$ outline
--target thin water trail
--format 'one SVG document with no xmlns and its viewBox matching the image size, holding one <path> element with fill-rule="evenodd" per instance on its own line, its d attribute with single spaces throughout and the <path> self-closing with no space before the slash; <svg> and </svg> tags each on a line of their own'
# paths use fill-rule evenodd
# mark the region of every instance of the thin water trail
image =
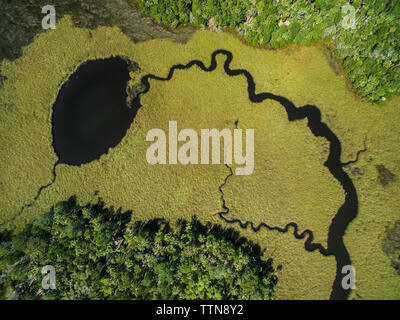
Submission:
<svg viewBox="0 0 400 320">
<path fill-rule="evenodd" d="M 275 230 L 282 233 L 288 232 L 290 227 L 294 227 L 294 236 L 298 239 L 306 239 L 304 248 L 308 251 L 317 250 L 325 256 L 332 255 L 336 258 L 336 276 L 332 288 L 330 299 L 347 299 L 350 293 L 350 289 L 343 289 L 341 285 L 342 276 L 341 271 L 344 265 L 351 265 L 351 259 L 343 240 L 343 237 L 348 226 L 358 214 L 358 199 L 357 192 L 352 181 L 343 168 L 347 163 L 341 163 L 341 144 L 338 138 L 325 123 L 321 121 L 321 112 L 316 106 L 308 105 L 297 107 L 288 98 L 268 92 L 256 93 L 254 80 L 252 76 L 247 70 L 229 68 L 233 58 L 232 52 L 220 48 L 212 53 L 210 66 L 206 67 L 201 60 L 193 60 L 186 64 L 179 64 L 172 66 L 165 77 L 149 74 L 145 75 L 141 80 L 144 88 L 132 101 L 134 108 L 124 121 L 129 127 L 141 105 L 139 97 L 150 90 L 149 79 L 164 81 L 170 80 L 176 70 L 184 70 L 196 65 L 204 71 L 211 72 L 217 68 L 216 55 L 225 55 L 224 70 L 230 76 L 244 76 L 247 80 L 248 97 L 252 102 L 260 103 L 266 100 L 278 101 L 286 111 L 289 121 L 307 119 L 310 131 L 317 137 L 323 137 L 329 141 L 329 156 L 324 164 L 335 179 L 340 182 L 345 196 L 345 201 L 338 210 L 330 225 L 328 235 L 328 244 L 326 248 L 315 242 L 312 230 L 306 230 L 300 233 L 296 222 L 291 222 L 282 228 L 268 225 L 265 221 L 257 225 L 250 221 L 242 221 L 238 219 L 228 218 L 229 211 L 224 198 L 223 189 L 232 173 L 227 176 L 219 189 L 221 196 L 223 211 L 218 213 L 221 219 L 227 223 L 236 223 L 242 228 L 250 227 L 254 232 L 258 232 L 263 228 L 269 230 Z M 121 135 L 110 145 L 104 150 L 91 149 L 90 157 L 82 157 L 76 149 L 72 157 L 68 152 L 64 152 L 62 157 L 54 164 L 52 182 L 40 187 L 32 202 L 24 205 L 16 215 L 0 224 L 1 227 L 23 213 L 26 208 L 32 206 L 40 196 L 43 190 L 52 185 L 56 178 L 56 167 L 60 162 L 76 165 L 94 160 L 113 146 L 119 143 L 127 131 L 127 126 Z M 125 81 L 119 89 L 125 90 Z M 54 137 L 54 121 L 53 123 L 53 139 Z"/>
<path fill-rule="evenodd" d="M 1 227 L 14 220 L 23 213 L 26 208 L 31 207 L 32 207 L 39 198 L 42 192 L 42 191 L 51 186 L 55 182 L 56 178 L 56 169 L 57 165 L 61 162 L 58 161 L 54 163 L 52 171 L 52 180 L 48 183 L 47 184 L 40 187 L 32 201 L 23 205 L 17 213 L 8 219 L 0 223 L 0 227 Z"/>
<path fill-rule="evenodd" d="M 251 74 L 247 70 L 241 69 L 231 69 L 230 67 L 233 57 L 232 52 L 222 49 L 212 52 L 211 63 L 207 68 L 201 60 L 193 60 L 186 64 L 178 64 L 171 67 L 167 76 L 163 77 L 151 74 L 145 75 L 142 79 L 142 83 L 145 88 L 139 95 L 144 94 L 150 90 L 150 86 L 149 79 L 164 81 L 170 80 L 176 70 L 182 70 L 190 68 L 195 65 L 204 71 L 210 72 L 216 69 L 217 66 L 216 55 L 225 55 L 226 59 L 224 65 L 225 72 L 230 76 L 244 76 L 247 80 L 248 98 L 255 103 L 260 103 L 266 100 L 272 100 L 278 102 L 285 108 L 289 121 L 294 121 L 304 119 L 308 120 L 308 126 L 313 135 L 319 137 L 323 137 L 329 141 L 329 153 L 328 158 L 324 164 L 335 179 L 339 181 L 342 187 L 345 197 L 345 201 L 338 210 L 330 225 L 328 235 L 328 244 L 327 249 L 320 244 L 312 242 L 314 238 L 312 230 L 305 230 L 300 234 L 296 222 L 291 222 L 283 228 L 275 227 L 270 226 L 264 222 L 256 226 L 253 222 L 249 221 L 244 222 L 238 219 L 232 219 L 225 217 L 229 212 L 223 197 L 222 187 L 226 184 L 230 176 L 228 175 L 223 184 L 219 187 L 222 197 L 223 211 L 219 212 L 219 216 L 227 223 L 237 223 L 242 228 L 246 228 L 250 226 L 254 232 L 258 232 L 263 228 L 270 230 L 275 230 L 281 232 L 287 232 L 291 226 L 294 228 L 294 235 L 298 240 L 307 237 L 305 244 L 305 250 L 310 251 L 318 250 L 322 254 L 326 256 L 333 255 L 336 260 L 336 276 L 332 288 L 330 299 L 348 299 L 351 289 L 344 289 L 341 284 L 342 276 L 342 268 L 347 265 L 351 265 L 351 261 L 349 253 L 344 243 L 343 237 L 348 226 L 356 217 L 358 213 L 358 199 L 357 192 L 353 183 L 347 173 L 343 170 L 344 165 L 341 161 L 341 144 L 338 138 L 327 125 L 327 124 L 321 121 L 321 112 L 316 106 L 308 105 L 297 107 L 288 98 L 268 92 L 256 93 L 254 80 Z"/>
</svg>

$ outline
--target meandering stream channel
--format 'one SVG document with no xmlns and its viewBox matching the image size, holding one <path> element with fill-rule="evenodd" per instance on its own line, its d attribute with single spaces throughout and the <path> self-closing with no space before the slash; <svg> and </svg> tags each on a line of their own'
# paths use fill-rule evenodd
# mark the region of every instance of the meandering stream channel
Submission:
<svg viewBox="0 0 400 320">
<path fill-rule="evenodd" d="M 287 233 L 290 227 L 294 227 L 294 236 L 298 239 L 306 239 L 304 248 L 308 251 L 318 250 L 324 256 L 333 255 L 336 260 L 336 277 L 332 286 L 330 299 L 347 299 L 351 290 L 342 289 L 341 281 L 343 276 L 341 272 L 344 265 L 351 265 L 350 256 L 343 241 L 343 237 L 348 226 L 358 213 L 358 199 L 356 190 L 352 181 L 343 168 L 346 164 L 341 163 L 341 144 L 338 138 L 326 124 L 321 121 L 321 112 L 316 106 L 308 105 L 297 107 L 287 98 L 267 92 L 256 93 L 253 77 L 247 70 L 229 68 L 233 57 L 231 52 L 222 49 L 213 52 L 210 66 L 205 66 L 200 60 L 193 60 L 186 64 L 179 64 L 171 67 L 167 76 L 162 77 L 151 74 L 146 75 L 141 79 L 145 89 L 132 101 L 129 109 L 126 104 L 126 84 L 129 79 L 128 63 L 120 57 L 91 61 L 80 66 L 61 89 L 53 108 L 53 146 L 58 156 L 58 160 L 53 167 L 53 178 L 50 183 L 40 188 L 32 202 L 25 205 L 20 210 L 13 218 L 23 213 L 25 208 L 33 205 L 40 195 L 41 191 L 53 184 L 56 178 L 56 166 L 60 163 L 72 165 L 80 165 L 97 159 L 122 140 L 140 107 L 140 96 L 151 90 L 149 80 L 169 81 L 176 70 L 188 69 L 195 65 L 209 73 L 217 68 L 216 55 L 225 55 L 224 71 L 230 76 L 244 76 L 247 80 L 249 100 L 257 104 L 269 99 L 279 102 L 286 110 L 289 122 L 307 118 L 309 130 L 316 136 L 323 137 L 329 141 L 329 155 L 324 165 L 328 168 L 333 177 L 339 181 L 343 189 L 345 200 L 330 224 L 328 236 L 328 244 L 326 248 L 321 244 L 313 242 L 314 236 L 312 230 L 306 230 L 300 233 L 296 223 L 292 222 L 283 227 L 271 226 L 264 222 L 256 225 L 253 222 L 230 218 L 229 209 L 226 205 L 224 197 L 223 188 L 232 173 L 227 176 L 219 188 L 222 204 L 222 211 L 218 213 L 221 219 L 227 223 L 236 223 L 242 228 L 251 228 L 255 233 L 264 228 L 268 230 L 276 230 L 282 233 Z"/>
</svg>

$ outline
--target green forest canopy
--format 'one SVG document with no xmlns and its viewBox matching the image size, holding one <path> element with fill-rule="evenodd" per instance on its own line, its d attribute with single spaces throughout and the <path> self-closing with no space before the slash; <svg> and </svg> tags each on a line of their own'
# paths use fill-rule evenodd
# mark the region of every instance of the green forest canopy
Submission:
<svg viewBox="0 0 400 320">
<path fill-rule="evenodd" d="M 56 204 L 50 212 L 41 215 L 31 224 L 27 225 L 23 231 L 0 244 L 0 275 L 3 297 L 14 299 L 273 299 L 277 278 L 272 267 L 272 260 L 264 261 L 259 248 L 243 238 L 231 229 L 223 229 L 218 226 L 200 224 L 195 218 L 190 222 L 181 221 L 173 228 L 164 220 L 153 220 L 146 223 L 138 222 L 128 227 L 131 213 L 104 207 L 102 202 L 79 207 L 74 196 L 67 201 Z M 51 265 L 55 267 L 56 275 L 56 289 L 45 290 L 40 286 L 44 276 L 41 272 L 44 265 Z"/>
<path fill-rule="evenodd" d="M 278 48 L 290 44 L 310 45 L 313 41 L 324 40 L 334 45 L 334 56 L 342 61 L 342 65 L 356 92 L 369 100 L 376 102 L 383 100 L 391 96 L 400 94 L 400 1 L 384 0 L 373 0 L 369 1 L 359 0 L 350 1 L 342 0 L 322 0 L 308 1 L 300 0 L 296 1 L 290 0 L 138 0 L 140 7 L 144 13 L 149 14 L 157 21 L 167 24 L 173 27 L 191 22 L 195 25 L 214 28 L 225 27 L 233 28 L 243 35 L 248 42 L 256 46 L 267 45 L 273 48 Z M 346 8 L 350 3 L 353 9 Z M 355 24 L 350 21 L 353 16 Z"/>
</svg>

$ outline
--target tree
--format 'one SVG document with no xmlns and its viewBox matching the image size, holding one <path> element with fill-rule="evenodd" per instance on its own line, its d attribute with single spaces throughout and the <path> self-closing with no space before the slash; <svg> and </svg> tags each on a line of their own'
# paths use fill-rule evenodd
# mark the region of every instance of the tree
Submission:
<svg viewBox="0 0 400 320">
<path fill-rule="evenodd" d="M 22 231 L 0 245 L 0 270 L 3 275 L 4 286 L 7 290 L 7 296 L 22 299 L 272 299 L 277 281 L 272 265 L 272 260 L 264 261 L 258 247 L 245 239 L 239 237 L 237 232 L 211 224 L 203 225 L 193 217 L 192 222 L 182 221 L 173 226 L 161 219 L 129 225 L 131 212 L 124 212 L 105 207 L 101 201 L 83 206 L 78 205 L 76 199 L 73 197 L 66 201 L 56 204 L 50 211 L 40 216 Z M 54 266 L 56 273 L 56 290 L 44 290 L 41 284 L 44 276 L 41 272 L 44 265 Z"/>
<path fill-rule="evenodd" d="M 321 40 L 332 43 L 336 49 L 333 50 L 334 56 L 342 61 L 344 70 L 352 83 L 354 90 L 362 96 L 374 102 L 378 102 L 400 93 L 400 70 L 399 66 L 400 60 L 399 40 L 400 34 L 400 2 L 388 0 L 370 1 L 355 0 L 351 2 L 355 29 L 344 28 L 342 22 L 348 20 L 347 13 L 342 13 L 342 8 L 349 5 L 349 1 L 341 0 L 294 1 L 290 0 L 271 1 L 228 0 L 138 0 L 141 10 L 150 15 L 156 20 L 170 25 L 174 28 L 181 24 L 189 23 L 191 15 L 194 24 L 198 26 L 209 26 L 216 30 L 220 27 L 229 27 L 236 30 L 243 35 L 247 42 L 255 46 L 267 45 L 273 48 L 277 48 L 293 43 L 308 45 Z M 360 61 L 355 68 L 348 60 Z"/>
</svg>

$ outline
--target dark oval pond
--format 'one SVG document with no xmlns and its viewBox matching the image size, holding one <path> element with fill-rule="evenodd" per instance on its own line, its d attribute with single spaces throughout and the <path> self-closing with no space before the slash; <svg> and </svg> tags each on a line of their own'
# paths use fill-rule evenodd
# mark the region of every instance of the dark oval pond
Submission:
<svg viewBox="0 0 400 320">
<path fill-rule="evenodd" d="M 126 87 L 129 77 L 128 62 L 119 57 L 106 58 L 108 59 L 92 60 L 81 65 L 70 77 L 61 89 L 54 105 L 52 121 L 53 129 L 53 146 L 59 158 L 59 162 L 74 165 L 79 165 L 99 158 L 102 154 L 107 153 L 109 148 L 115 147 L 125 135 L 140 105 L 133 103 L 130 109 L 127 105 L 127 96 Z M 138 98 L 133 101 L 138 103 Z"/>
</svg>

